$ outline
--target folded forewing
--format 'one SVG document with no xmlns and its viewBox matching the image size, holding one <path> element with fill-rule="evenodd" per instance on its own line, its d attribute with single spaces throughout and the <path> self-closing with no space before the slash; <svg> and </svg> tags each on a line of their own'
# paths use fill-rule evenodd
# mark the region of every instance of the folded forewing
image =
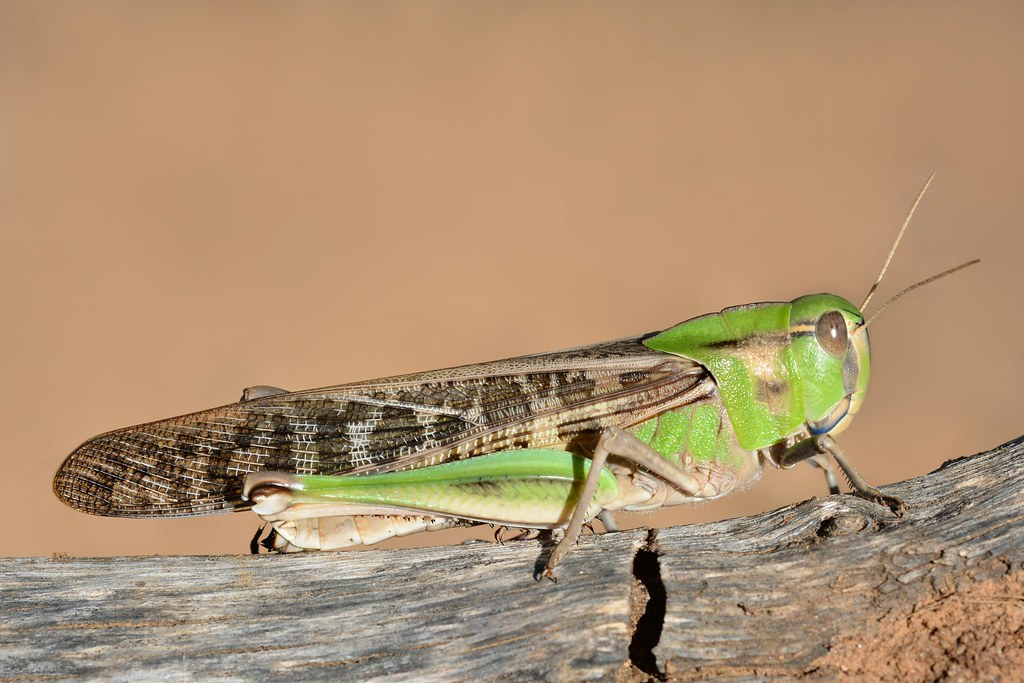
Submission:
<svg viewBox="0 0 1024 683">
<path fill-rule="evenodd" d="M 634 338 L 574 350 L 271 396 L 109 432 L 84 443 L 69 456 L 53 480 L 57 495 L 71 506 L 89 513 L 112 516 L 184 516 L 247 508 L 240 497 L 243 476 L 259 470 L 278 470 L 303 474 L 354 474 L 420 467 L 501 450 L 566 446 L 587 439 L 604 426 L 630 426 L 674 406 L 704 398 L 715 389 L 709 375 L 701 366 L 648 349 Z"/>
</svg>

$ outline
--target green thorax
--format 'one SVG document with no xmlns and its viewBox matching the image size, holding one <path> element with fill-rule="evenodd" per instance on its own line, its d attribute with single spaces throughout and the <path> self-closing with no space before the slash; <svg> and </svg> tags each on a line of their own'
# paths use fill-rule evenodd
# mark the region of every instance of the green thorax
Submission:
<svg viewBox="0 0 1024 683">
<path fill-rule="evenodd" d="M 768 447 L 807 428 L 814 433 L 836 432 L 844 428 L 863 399 L 867 384 L 869 360 L 867 338 L 860 312 L 849 302 L 835 295 L 822 294 L 803 297 L 787 303 L 760 303 L 737 306 L 686 321 L 643 341 L 648 347 L 695 361 L 708 368 L 715 380 L 740 445 L 748 451 Z"/>
</svg>

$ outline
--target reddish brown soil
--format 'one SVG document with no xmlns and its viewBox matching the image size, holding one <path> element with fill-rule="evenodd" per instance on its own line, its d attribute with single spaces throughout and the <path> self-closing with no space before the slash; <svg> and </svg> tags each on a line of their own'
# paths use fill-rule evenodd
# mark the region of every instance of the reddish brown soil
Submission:
<svg viewBox="0 0 1024 683">
<path fill-rule="evenodd" d="M 865 681 L 934 682 L 1017 681 L 1024 680 L 1024 573 L 1014 572 L 1000 579 L 981 582 L 967 589 L 921 601 L 908 612 L 885 616 L 874 628 L 864 627 L 865 636 L 842 636 L 836 639 L 829 652 L 800 673 L 785 669 L 760 668 L 745 670 L 733 667 L 726 670 L 703 669 L 700 673 L 701 678 L 757 676 L 818 681 Z M 631 661 L 617 675 L 621 683 L 660 680 L 693 680 L 694 672 L 674 671 L 669 667 L 668 675 L 651 676 Z M 647 599 L 642 587 L 638 586 L 633 600 L 641 614 Z"/>
<path fill-rule="evenodd" d="M 869 638 L 848 636 L 838 639 L 828 655 L 815 662 L 819 668 L 811 676 L 815 678 L 861 681 L 894 680 L 911 682 L 920 681 L 1017 681 L 1024 678 L 1024 575 L 1018 572 L 997 580 L 983 582 L 969 589 L 916 605 L 909 615 L 885 617 Z"/>
</svg>

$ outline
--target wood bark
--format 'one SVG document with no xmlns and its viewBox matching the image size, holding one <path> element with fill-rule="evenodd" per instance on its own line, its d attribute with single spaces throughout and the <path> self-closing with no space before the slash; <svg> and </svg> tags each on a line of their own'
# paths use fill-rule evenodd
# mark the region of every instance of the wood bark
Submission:
<svg viewBox="0 0 1024 683">
<path fill-rule="evenodd" d="M 560 567 L 558 584 L 532 578 L 547 549 L 536 541 L 373 552 L 243 556 L 133 557 L 97 559 L 13 558 L 0 560 L 0 681 L 86 679 L 124 680 L 363 680 L 382 676 L 394 680 L 538 680 L 823 678 L 830 676 L 829 652 L 846 637 L 867 642 L 887 624 L 983 583 L 1021 576 L 1024 560 L 1024 437 L 984 454 L 952 460 L 933 473 L 883 488 L 909 503 L 904 517 L 847 494 L 818 499 L 753 517 L 661 530 L 641 530 L 585 537 Z"/>
</svg>

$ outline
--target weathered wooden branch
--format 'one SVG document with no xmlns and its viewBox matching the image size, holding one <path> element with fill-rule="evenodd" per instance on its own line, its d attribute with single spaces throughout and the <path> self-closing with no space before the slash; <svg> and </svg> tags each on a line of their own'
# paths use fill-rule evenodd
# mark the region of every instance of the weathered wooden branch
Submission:
<svg viewBox="0 0 1024 683">
<path fill-rule="evenodd" d="M 907 661 L 929 667 L 969 666 L 952 654 L 929 651 L 930 627 L 913 632 L 914 621 L 991 585 L 997 587 L 944 618 L 986 621 L 985 628 L 999 631 L 987 609 L 1024 610 L 1024 596 L 999 587 L 1021 581 L 1024 565 L 1024 437 L 985 454 L 951 461 L 934 473 L 885 488 L 910 504 L 904 518 L 849 495 L 818 499 L 754 517 L 649 532 L 644 530 L 586 537 L 561 566 L 559 584 L 532 579 L 542 548 L 535 541 L 379 552 L 207 557 L 131 557 L 108 559 L 0 559 L 0 680 L 81 678 L 119 680 L 257 680 L 278 676 L 288 680 L 358 680 L 384 676 L 405 680 L 665 678 L 830 678 L 842 669 L 906 674 Z M 1002 641 L 971 661 L 997 663 L 1024 648 L 1024 629 Z"/>
</svg>

